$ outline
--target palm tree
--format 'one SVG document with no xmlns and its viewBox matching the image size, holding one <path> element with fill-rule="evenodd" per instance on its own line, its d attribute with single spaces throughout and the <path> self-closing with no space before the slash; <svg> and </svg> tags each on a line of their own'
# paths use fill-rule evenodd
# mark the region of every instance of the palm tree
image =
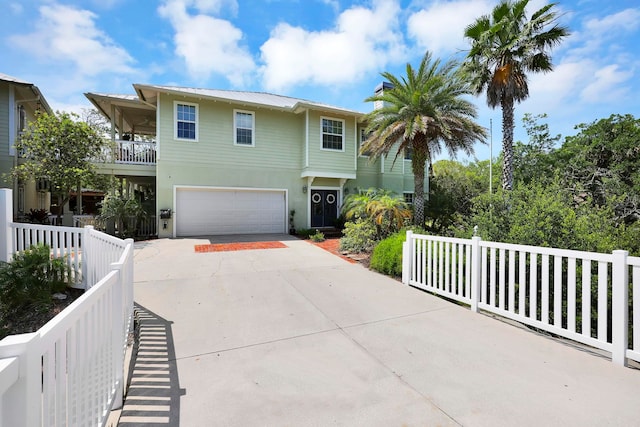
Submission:
<svg viewBox="0 0 640 427">
<path fill-rule="evenodd" d="M 557 14 L 553 10 L 556 3 L 549 4 L 536 11 L 529 21 L 524 11 L 530 0 L 503 0 L 493 10 L 491 15 L 483 15 L 465 29 L 465 37 L 471 40 L 471 48 L 467 56 L 463 69 L 468 73 L 474 92 L 478 95 L 486 90 L 488 105 L 492 108 L 500 106 L 502 110 L 503 162 L 502 185 L 504 189 L 511 190 L 513 183 L 513 151 L 514 103 L 524 101 L 529 95 L 527 72 L 550 72 L 553 67 L 549 50 L 569 34 L 568 29 L 557 24 Z M 545 31 L 548 26 L 552 27 Z"/>
<path fill-rule="evenodd" d="M 469 155 L 473 153 L 473 143 L 478 140 L 485 142 L 487 131 L 473 120 L 476 116 L 476 106 L 464 97 L 472 93 L 468 83 L 459 71 L 458 63 L 452 60 L 442 64 L 439 59 L 432 60 L 431 52 L 427 52 L 416 71 L 410 64 L 406 64 L 406 76 L 398 78 L 388 72 L 381 73 L 382 77 L 391 84 L 392 88 L 365 100 L 367 102 L 382 102 L 382 107 L 374 110 L 365 116 L 369 136 L 361 148 L 361 152 L 369 152 L 372 159 L 388 154 L 397 145 L 397 150 L 394 161 L 406 150 L 412 150 L 412 169 L 414 176 L 414 225 L 424 227 L 424 189 L 425 167 L 441 151 L 443 145 L 451 156 L 455 157 L 457 150 Z"/>
</svg>

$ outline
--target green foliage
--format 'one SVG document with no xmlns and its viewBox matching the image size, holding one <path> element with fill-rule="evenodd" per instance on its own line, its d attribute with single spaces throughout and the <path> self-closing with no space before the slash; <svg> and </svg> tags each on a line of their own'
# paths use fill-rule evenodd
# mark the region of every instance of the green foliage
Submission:
<svg viewBox="0 0 640 427">
<path fill-rule="evenodd" d="M 549 154 L 553 152 L 556 145 L 559 141 L 562 135 L 551 136 L 548 127 L 547 123 L 539 123 L 539 121 L 547 118 L 546 114 L 533 116 L 527 113 L 523 118 L 523 124 L 529 137 L 528 143 L 518 142 L 514 143 L 514 155 L 513 159 L 514 175 L 514 179 L 519 182 L 529 183 L 533 181 L 542 182 L 553 178 L 555 174 L 555 166 L 552 158 Z"/>
<path fill-rule="evenodd" d="M 474 199 L 472 213 L 466 220 L 466 225 L 456 232 L 457 237 L 470 237 L 474 226 L 478 225 L 478 233 L 484 240 L 586 251 L 607 252 L 622 248 L 628 250 L 633 254 L 637 254 L 640 247 L 636 239 L 630 238 L 629 231 L 637 231 L 637 226 L 626 227 L 617 225 L 613 219 L 613 206 L 616 201 L 611 199 L 609 206 L 593 207 L 588 202 L 576 206 L 570 192 L 566 191 L 557 180 L 550 183 L 517 184 L 512 191 L 500 191 L 492 196 L 484 194 Z"/>
<path fill-rule="evenodd" d="M 379 242 L 374 249 L 370 261 L 370 268 L 381 273 L 395 277 L 401 277 L 402 273 L 402 251 L 403 243 L 406 239 L 406 231 L 402 231 L 394 234 Z"/>
<path fill-rule="evenodd" d="M 387 190 L 371 188 L 364 192 L 353 194 L 347 197 L 343 206 L 342 213 L 347 220 L 360 219 L 370 221 L 375 227 L 377 241 L 402 228 L 411 217 L 411 211 L 409 205 L 399 196 Z"/>
<path fill-rule="evenodd" d="M 127 198 L 122 196 L 106 195 L 101 204 L 99 219 L 106 221 L 113 220 L 116 224 L 119 236 L 122 238 L 127 237 L 132 237 L 135 233 L 137 220 L 143 217 L 146 213 L 137 199 L 133 198 Z"/>
<path fill-rule="evenodd" d="M 25 153 L 25 160 L 13 168 L 11 173 L 14 178 L 22 179 L 47 180 L 51 183 L 51 191 L 59 206 L 63 206 L 69 199 L 72 191 L 79 186 L 87 188 L 105 189 L 109 181 L 97 174 L 93 161 L 103 159 L 108 145 L 99 130 L 80 120 L 78 115 L 71 113 L 58 112 L 54 114 L 39 113 L 34 122 L 30 122 L 25 132 L 16 143 L 16 150 Z"/>
<path fill-rule="evenodd" d="M 616 218 L 619 223 L 630 224 L 640 219 L 640 163 L 640 120 L 630 115 L 613 115 L 608 118 L 595 121 L 590 124 L 581 124 L 575 127 L 580 131 L 576 136 L 567 137 L 562 147 L 551 154 L 551 159 L 559 170 L 564 184 L 576 198 L 583 199 L 589 198 L 594 206 L 604 206 L 613 198 L 617 198 L 618 202 L 614 208 Z"/>
<path fill-rule="evenodd" d="M 51 297 L 53 293 L 63 291 L 69 283 L 70 271 L 64 258 L 51 258 L 50 247 L 40 244 L 15 255 L 10 263 L 0 263 L 0 313 L 2 324 L 17 313 L 24 311 L 42 311 L 48 309 L 52 301 Z"/>
<path fill-rule="evenodd" d="M 399 78 L 388 72 L 382 73 L 383 78 L 393 86 L 365 100 L 369 102 L 381 102 L 383 106 L 374 110 L 365 117 L 369 136 L 361 148 L 361 152 L 369 152 L 371 161 L 396 149 L 395 161 L 406 150 L 412 150 L 412 169 L 414 176 L 414 223 L 422 226 L 424 222 L 424 182 L 426 165 L 445 148 L 452 155 L 459 151 L 469 155 L 473 152 L 473 146 L 476 141 L 486 140 L 486 130 L 474 121 L 477 113 L 475 105 L 464 96 L 471 93 L 469 85 L 459 71 L 458 63 L 454 61 L 443 63 L 438 59 L 433 60 L 430 52 L 427 52 L 416 70 L 408 63 L 406 69 L 406 77 Z"/>
<path fill-rule="evenodd" d="M 502 0 L 489 14 L 480 17 L 465 29 L 465 36 L 472 44 L 463 67 L 476 94 L 486 92 L 487 104 L 492 108 L 501 107 L 503 116 L 503 188 L 511 191 L 513 184 L 513 118 L 514 104 L 529 98 L 527 73 L 550 72 L 553 67 L 549 50 L 569 35 L 568 28 L 558 25 L 555 3 L 548 4 L 530 15 L 525 12 L 530 0 Z"/>
<path fill-rule="evenodd" d="M 325 236 L 324 233 L 323 233 L 318 230 L 316 230 L 315 233 L 309 236 L 312 241 L 317 242 L 322 242 L 325 240 Z"/>
<path fill-rule="evenodd" d="M 488 166 L 489 160 L 466 165 L 452 160 L 441 160 L 433 164 L 430 186 L 429 200 L 425 212 L 427 229 L 434 234 L 442 235 L 447 234 L 448 230 L 458 225 L 463 219 L 471 213 L 472 199 L 488 189 L 489 175 Z"/>
<path fill-rule="evenodd" d="M 363 218 L 358 218 L 354 221 L 345 222 L 345 228 L 343 231 L 343 236 L 340 240 L 340 250 L 352 253 L 371 252 L 376 244 L 378 232 L 376 225 L 370 220 Z"/>
<path fill-rule="evenodd" d="M 297 235 L 302 237 L 306 239 L 309 239 L 311 235 L 315 233 L 316 230 L 312 229 L 299 229 L 295 231 Z"/>
</svg>

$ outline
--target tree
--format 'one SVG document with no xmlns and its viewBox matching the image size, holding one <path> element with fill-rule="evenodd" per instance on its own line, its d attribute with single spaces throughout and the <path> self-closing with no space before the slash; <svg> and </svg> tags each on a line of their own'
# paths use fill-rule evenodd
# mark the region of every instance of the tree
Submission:
<svg viewBox="0 0 640 427">
<path fill-rule="evenodd" d="M 73 113 L 57 112 L 53 114 L 40 113 L 34 122 L 29 123 L 26 131 L 16 144 L 17 151 L 25 153 L 24 161 L 13 168 L 11 173 L 14 178 L 24 179 L 45 180 L 49 181 L 51 187 L 52 197 L 56 198 L 58 205 L 58 218 L 62 213 L 61 209 L 71 196 L 71 192 L 79 187 L 88 187 L 98 189 L 103 189 L 107 186 L 108 176 L 99 176 L 92 161 L 104 161 L 107 143 L 103 136 L 90 125 L 79 120 L 79 116 Z"/>
<path fill-rule="evenodd" d="M 502 186 L 509 191 L 513 186 L 513 149 L 514 103 L 524 101 L 529 95 L 527 73 L 550 72 L 553 68 L 549 50 L 563 40 L 569 33 L 568 29 L 557 24 L 557 15 L 554 9 L 556 3 L 548 4 L 531 15 L 531 19 L 527 19 L 525 9 L 530 0 L 503 0 L 493 10 L 491 15 L 483 15 L 465 29 L 465 37 L 470 39 L 471 47 L 463 67 L 470 79 L 474 91 L 477 95 L 486 91 L 488 105 L 492 108 L 500 106 L 502 110 L 503 157 Z"/>
<path fill-rule="evenodd" d="M 640 119 L 628 115 L 613 115 L 608 118 L 597 120 L 589 124 L 580 124 L 575 127 L 580 131 L 574 136 L 567 137 L 562 147 L 551 154 L 552 160 L 560 169 L 565 187 L 570 189 L 576 202 L 588 198 L 594 206 L 604 206 L 614 199 L 618 199 L 615 209 L 618 224 L 622 222 L 630 224 L 640 220 L 640 176 L 637 172 L 640 168 L 640 149 L 637 144 L 640 139 Z"/>
<path fill-rule="evenodd" d="M 520 181 L 525 183 L 529 183 L 533 181 L 541 181 L 552 179 L 555 174 L 556 165 L 553 163 L 551 153 L 555 151 L 555 146 L 561 138 L 561 135 L 551 136 L 547 123 L 539 123 L 539 120 L 546 119 L 547 115 L 543 114 L 534 116 L 526 112 L 523 118 L 523 124 L 529 137 L 528 143 L 518 142 L 514 143 L 513 158 L 513 162 L 514 178 L 516 182 Z"/>
<path fill-rule="evenodd" d="M 478 140 L 485 142 L 487 131 L 473 120 L 476 116 L 476 106 L 463 97 L 471 93 L 469 85 L 460 72 L 457 62 L 451 61 L 441 64 L 440 59 L 432 60 L 431 52 L 427 52 L 416 71 L 409 63 L 406 67 L 406 76 L 399 78 L 386 71 L 380 75 L 394 86 L 380 94 L 367 98 L 366 102 L 382 102 L 383 106 L 366 115 L 368 138 L 361 148 L 361 152 L 369 152 L 371 159 L 386 155 L 397 145 L 397 151 L 394 162 L 404 150 L 412 150 L 412 169 L 414 176 L 414 224 L 420 227 L 424 227 L 424 182 L 426 165 L 432 161 L 433 157 L 441 152 L 443 145 L 451 156 L 455 156 L 457 150 L 469 155 L 473 153 L 473 144 Z"/>
</svg>

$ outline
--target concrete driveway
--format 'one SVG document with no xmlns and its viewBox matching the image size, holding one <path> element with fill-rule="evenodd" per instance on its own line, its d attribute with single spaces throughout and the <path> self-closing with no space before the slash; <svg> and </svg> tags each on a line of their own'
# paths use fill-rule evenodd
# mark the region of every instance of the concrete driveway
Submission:
<svg viewBox="0 0 640 427">
<path fill-rule="evenodd" d="M 194 245 L 210 243 L 211 239 L 163 239 L 135 244 L 135 297 L 140 327 L 139 349 L 120 425 L 225 426 L 617 426 L 640 425 L 640 370 L 617 367 L 606 358 L 483 315 L 412 288 L 344 260 L 307 242 L 282 236 L 266 236 L 273 240 L 284 240 L 285 248 L 229 252 L 195 253 Z"/>
</svg>

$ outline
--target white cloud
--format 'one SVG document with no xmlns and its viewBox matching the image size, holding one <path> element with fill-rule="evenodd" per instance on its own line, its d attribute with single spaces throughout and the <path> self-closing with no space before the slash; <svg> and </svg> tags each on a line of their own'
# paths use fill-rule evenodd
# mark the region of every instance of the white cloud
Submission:
<svg viewBox="0 0 640 427">
<path fill-rule="evenodd" d="M 421 10 L 411 15 L 408 20 L 408 35 L 415 40 L 420 48 L 431 51 L 436 56 L 440 56 L 444 53 L 449 53 L 459 50 L 465 50 L 469 48 L 468 44 L 464 39 L 464 29 L 479 17 L 490 12 L 493 6 L 490 0 L 460 0 L 448 2 L 434 2 L 429 8 Z"/>
<path fill-rule="evenodd" d="M 24 35 L 17 35 L 10 38 L 13 43 L 36 56 L 58 63 L 72 63 L 80 74 L 93 76 L 102 73 L 131 73 L 135 71 L 131 65 L 134 61 L 127 51 L 115 43 L 103 31 L 96 27 L 95 23 L 96 15 L 88 10 L 78 9 L 68 6 L 52 3 L 39 8 L 40 16 L 36 25 L 37 31 Z"/>
<path fill-rule="evenodd" d="M 595 71 L 593 80 L 581 91 L 581 97 L 587 102 L 598 103 L 615 101 L 626 97 L 628 90 L 621 84 L 627 81 L 633 76 L 633 72 L 628 70 L 620 70 L 618 64 L 611 64 L 603 67 Z"/>
<path fill-rule="evenodd" d="M 589 33 L 591 37 L 598 36 L 605 36 L 612 37 L 621 32 L 630 32 L 640 28 L 640 10 L 630 8 L 614 14 L 606 16 L 601 19 L 590 19 L 584 23 L 585 30 Z"/>
<path fill-rule="evenodd" d="M 309 83 L 323 85 L 343 85 L 354 81 L 371 71 L 380 72 L 387 64 L 396 62 L 404 58 L 405 52 L 402 35 L 398 27 L 399 4 L 394 0 L 378 0 L 373 2 L 372 8 L 355 6 L 339 14 L 334 29 L 322 31 L 310 31 L 284 23 L 278 24 L 272 31 L 269 39 L 260 47 L 264 64 L 262 69 L 264 84 L 269 90 L 282 90 L 288 86 Z"/>
<path fill-rule="evenodd" d="M 254 60 L 248 50 L 241 45 L 243 34 L 241 30 L 235 27 L 228 21 L 220 19 L 204 14 L 190 15 L 187 10 L 187 6 L 195 6 L 200 12 L 219 11 L 225 0 L 169 0 L 159 8 L 159 14 L 170 21 L 175 31 L 174 41 L 176 54 L 184 59 L 189 72 L 194 78 L 205 80 L 213 73 L 224 75 L 233 85 L 242 86 L 246 81 L 255 68 Z"/>
</svg>

